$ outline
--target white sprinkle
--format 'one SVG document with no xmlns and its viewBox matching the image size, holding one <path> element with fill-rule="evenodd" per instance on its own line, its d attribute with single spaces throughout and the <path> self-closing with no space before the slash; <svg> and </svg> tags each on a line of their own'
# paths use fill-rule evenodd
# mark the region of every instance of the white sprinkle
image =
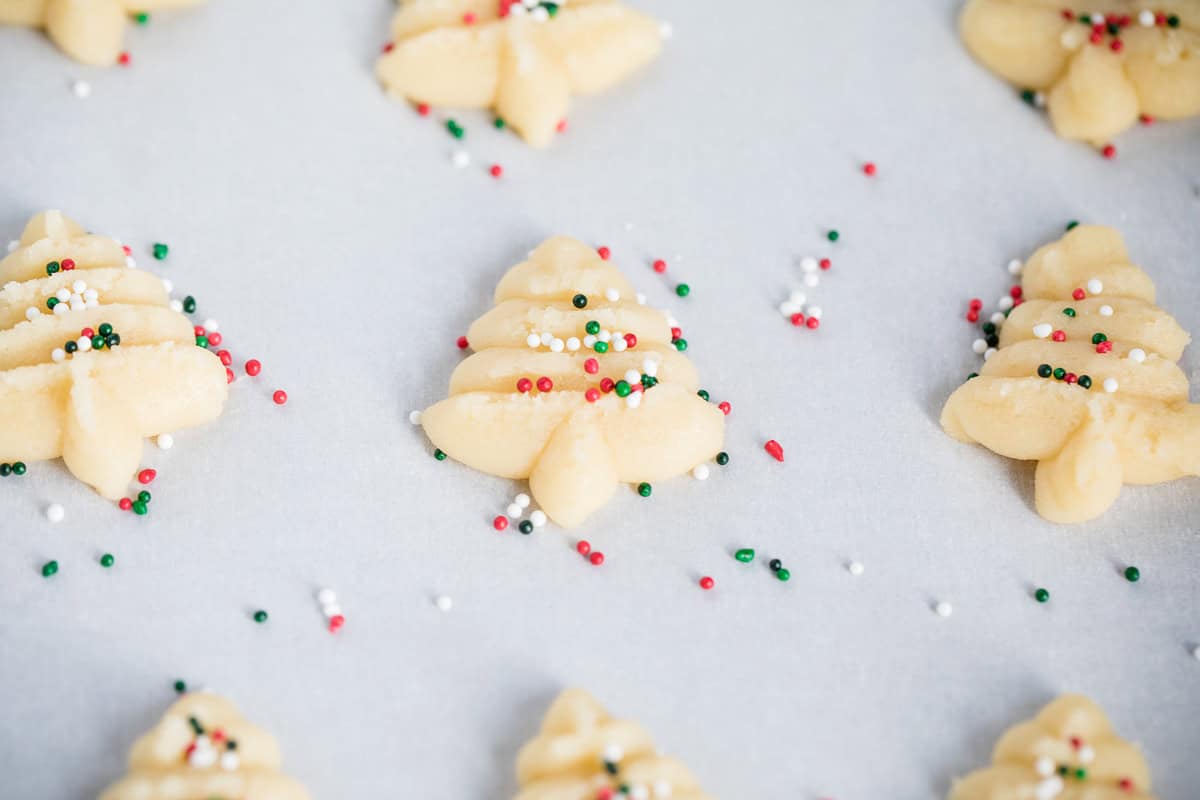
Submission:
<svg viewBox="0 0 1200 800">
<path fill-rule="evenodd" d="M 991 315 L 990 320 L 993 324 L 998 326 L 1003 325 L 1007 318 L 1002 312 L 996 312 Z"/>
<path fill-rule="evenodd" d="M 1014 300 L 1010 295 L 1005 295 L 998 300 L 997 305 L 1001 311 L 1006 311 L 1014 307 Z"/>
<path fill-rule="evenodd" d="M 172 448 L 174 443 L 174 440 L 172 435 L 168 433 L 158 434 L 156 438 L 156 443 L 160 450 L 168 450 Z"/>
<path fill-rule="evenodd" d="M 70 310 L 69 305 L 65 303 L 58 303 L 55 307 L 53 311 L 54 314 L 59 316 L 67 314 Z"/>
<path fill-rule="evenodd" d="M 61 504 L 53 503 L 46 507 L 45 511 L 45 515 L 48 521 L 55 523 L 61 522 L 65 517 L 65 509 Z"/>
<path fill-rule="evenodd" d="M 1053 800 L 1061 794 L 1064 788 L 1064 783 L 1061 777 L 1055 775 L 1046 778 L 1038 783 L 1035 788 L 1035 800 Z"/>
<path fill-rule="evenodd" d="M 68 305 L 72 311 L 77 311 L 84 310 L 88 305 L 81 295 L 73 295 Z"/>
<path fill-rule="evenodd" d="M 529 13 L 532 19 L 537 22 L 546 22 L 549 18 L 549 11 L 543 6 L 537 6 Z"/>
<path fill-rule="evenodd" d="M 792 316 L 792 315 L 801 311 L 802 307 L 795 304 L 790 301 L 786 301 L 781 303 L 778 309 L 783 316 L 788 317 Z"/>
<path fill-rule="evenodd" d="M 219 329 L 219 324 L 217 320 L 209 318 L 204 321 L 202 327 L 204 327 L 207 332 L 217 332 Z"/>
<path fill-rule="evenodd" d="M 639 407 L 642 399 L 642 392 L 631 392 L 625 399 L 627 407 L 631 409 L 635 409 Z"/>
<path fill-rule="evenodd" d="M 649 789 L 643 785 L 637 785 L 630 787 L 628 795 L 629 800 L 649 800 L 650 796 Z"/>
<path fill-rule="evenodd" d="M 934 609 L 937 615 L 943 618 L 949 618 L 953 613 L 953 607 L 950 603 L 943 601 L 937 603 Z"/>
<path fill-rule="evenodd" d="M 174 312 L 178 313 L 182 312 L 183 308 L 182 300 L 174 299 L 169 300 L 169 308 Z"/>
<path fill-rule="evenodd" d="M 60 348 L 56 348 L 51 352 L 51 357 L 54 362 L 61 362 L 65 360 L 66 354 L 64 350 Z"/>
<path fill-rule="evenodd" d="M 76 342 L 80 352 L 86 352 L 92 350 L 92 343 L 90 337 L 81 336 Z"/>
<path fill-rule="evenodd" d="M 597 340 L 596 335 L 588 334 L 583 338 L 582 343 L 585 348 L 590 349 L 593 347 Z"/>
<path fill-rule="evenodd" d="M 665 779 L 659 779 L 653 783 L 653 790 L 655 798 L 664 799 L 671 798 L 673 794 L 673 789 L 671 784 Z"/>
<path fill-rule="evenodd" d="M 1049 323 L 1041 323 L 1033 327 L 1032 331 L 1035 337 L 1039 339 L 1044 339 L 1049 337 L 1053 331 L 1053 326 Z"/>
<path fill-rule="evenodd" d="M 72 287 L 72 293 L 80 294 L 87 290 L 87 285 L 85 281 L 78 279 L 73 282 Z"/>
<path fill-rule="evenodd" d="M 604 746 L 602 753 L 602 758 L 604 762 L 616 764 L 620 762 L 624 756 L 624 749 L 619 745 L 614 743 Z"/>
<path fill-rule="evenodd" d="M 36 307 L 32 306 L 26 309 L 25 316 L 27 320 L 32 321 L 36 319 L 41 316 L 40 310 Z"/>
<path fill-rule="evenodd" d="M 631 369 L 624 374 L 624 379 L 631 384 L 639 383 L 641 379 L 641 374 L 635 370 Z"/>
<path fill-rule="evenodd" d="M 1090 16 L 1091 24 L 1094 26 L 1099 25 L 1103 25 L 1106 21 L 1104 15 L 1100 13 L 1092 13 Z"/>
<path fill-rule="evenodd" d="M 450 611 L 453 607 L 453 599 L 447 595 L 439 595 L 435 600 L 435 604 L 438 609 L 444 612 Z"/>
<path fill-rule="evenodd" d="M 1197 645 L 1193 648 L 1192 653 L 1193 657 L 1200 662 L 1200 645 Z"/>
<path fill-rule="evenodd" d="M 574 352 L 579 350 L 581 343 L 578 337 L 571 337 L 566 340 L 565 345 L 566 350 L 570 352 Z"/>
<path fill-rule="evenodd" d="M 170 280 L 165 278 L 161 280 L 165 291 L 169 294 L 173 291 L 173 282 Z"/>
<path fill-rule="evenodd" d="M 1018 275 L 1022 272 L 1023 264 L 1020 259 L 1013 259 L 1008 263 L 1007 268 L 1009 273 L 1014 276 Z"/>
<path fill-rule="evenodd" d="M 847 570 L 851 575 L 856 577 L 860 576 L 864 573 L 865 569 L 864 565 L 860 562 L 856 561 L 851 561 L 847 566 Z"/>
<path fill-rule="evenodd" d="M 1146 359 L 1147 355 L 1143 349 L 1139 348 L 1134 348 L 1129 351 L 1128 356 L 1129 359 L 1137 363 L 1143 363 Z"/>
<path fill-rule="evenodd" d="M 622 338 L 618 337 L 611 340 L 612 351 L 616 352 L 622 352 L 626 350 L 629 344 Z"/>
<path fill-rule="evenodd" d="M 9 240 L 7 247 L 7 252 L 12 252 L 16 250 L 20 246 L 20 242 L 17 240 Z"/>
<path fill-rule="evenodd" d="M 610 302 L 617 302 L 620 298 L 620 292 L 615 288 L 610 288 L 605 291 L 605 298 Z"/>
<path fill-rule="evenodd" d="M 547 331 L 548 332 L 542 332 L 540 336 L 540 344 L 546 346 L 550 345 L 554 338 L 553 334 Z"/>
<path fill-rule="evenodd" d="M 1113 308 L 1109 305 L 1102 305 L 1099 309 L 1099 315 L 1106 317 L 1111 317 L 1114 312 Z"/>
<path fill-rule="evenodd" d="M 452 153 L 451 160 L 453 166 L 459 169 L 463 169 L 470 165 L 471 159 L 470 154 L 464 150 L 457 150 Z"/>
<path fill-rule="evenodd" d="M 656 377 L 658 369 L 658 361 L 648 358 L 643 361 L 642 369 L 643 373 L 651 377 Z"/>
<path fill-rule="evenodd" d="M 190 766 L 201 768 L 213 766 L 216 762 L 218 757 L 216 751 L 211 745 L 206 736 L 201 736 L 196 739 L 196 747 L 192 751 L 189 757 L 188 762 Z"/>
<path fill-rule="evenodd" d="M 1046 95 L 1041 91 L 1037 91 L 1034 95 L 1033 100 L 1035 107 L 1040 108 L 1044 108 L 1046 104 Z"/>
<path fill-rule="evenodd" d="M 535 510 L 530 513 L 529 518 L 530 522 L 534 525 L 535 528 L 543 527 L 547 521 L 547 516 L 542 510 Z"/>
<path fill-rule="evenodd" d="M 1095 758 L 1095 749 L 1088 745 L 1083 745 L 1078 752 L 1078 757 L 1080 762 L 1085 765 L 1094 762 Z"/>
<path fill-rule="evenodd" d="M 1105 378 L 1103 382 L 1103 388 L 1106 393 L 1115 393 L 1119 388 L 1119 382 L 1114 378 Z"/>
<path fill-rule="evenodd" d="M 508 518 L 517 519 L 522 516 L 523 510 L 522 506 L 521 506 L 516 503 L 510 503 L 506 508 L 505 513 Z"/>
<path fill-rule="evenodd" d="M 817 319 L 821 319 L 823 315 L 823 311 L 821 307 L 817 306 L 813 306 L 808 309 L 808 316 Z"/>
<path fill-rule="evenodd" d="M 644 305 L 646 302 L 646 297 L 644 293 L 638 292 L 636 295 L 636 300 L 639 305 Z"/>
<path fill-rule="evenodd" d="M 91 95 L 91 85 L 86 81 L 77 79 L 71 83 L 71 89 L 75 96 L 80 99 L 85 99 Z"/>
<path fill-rule="evenodd" d="M 659 29 L 660 35 L 664 40 L 673 38 L 673 27 L 671 23 L 667 22 L 660 22 Z"/>
<path fill-rule="evenodd" d="M 318 591 L 316 596 L 319 603 L 323 606 L 335 604 L 337 600 L 337 594 L 332 588 L 323 588 Z"/>
<path fill-rule="evenodd" d="M 816 258 L 810 256 L 806 256 L 800 260 L 800 268 L 803 273 L 816 273 L 819 269 L 819 264 Z"/>
<path fill-rule="evenodd" d="M 681 327 L 678 321 L 669 311 L 664 309 L 663 312 L 665 316 L 668 326 L 672 328 Z"/>
<path fill-rule="evenodd" d="M 420 425 L 422 415 L 420 410 L 414 410 L 410 412 L 408 417 L 410 424 L 415 425 Z"/>
<path fill-rule="evenodd" d="M 977 354 L 982 355 L 987 350 L 988 346 L 986 340 L 982 339 L 976 339 L 972 344 L 972 350 Z"/>
<path fill-rule="evenodd" d="M 1139 24 L 1144 27 L 1152 27 L 1155 25 L 1156 21 L 1155 13 L 1148 9 L 1144 9 L 1139 13 L 1138 18 Z"/>
<path fill-rule="evenodd" d="M 819 285 L 820 281 L 819 275 L 815 273 L 808 273 L 804 275 L 803 280 L 804 285 L 809 288 L 814 288 Z"/>
<path fill-rule="evenodd" d="M 706 480 L 709 476 L 710 470 L 707 464 L 699 464 L 693 469 L 692 473 L 694 478 L 701 481 Z"/>
<path fill-rule="evenodd" d="M 55 294 L 56 299 L 60 302 L 69 302 L 72 296 L 72 291 L 66 287 L 62 287 L 57 290 Z"/>
<path fill-rule="evenodd" d="M 612 332 L 606 329 L 602 329 L 598 336 L 598 341 L 608 343 L 612 338 Z"/>
<path fill-rule="evenodd" d="M 135 259 L 131 256 L 127 256 L 125 260 L 126 267 L 130 269 L 136 269 L 137 265 Z"/>
<path fill-rule="evenodd" d="M 541 337 L 536 333 L 530 333 L 525 340 L 528 347 L 536 349 L 541 345 Z"/>
<path fill-rule="evenodd" d="M 564 351 L 565 347 L 565 341 L 559 338 L 553 338 L 550 344 L 550 349 L 552 352 L 559 353 Z"/>
<path fill-rule="evenodd" d="M 1056 770 L 1056 764 L 1053 758 L 1046 756 L 1040 756 L 1035 763 L 1035 771 L 1041 777 L 1048 777 L 1054 774 Z"/>
<path fill-rule="evenodd" d="M 337 602 L 322 604 L 322 613 L 327 618 L 331 618 L 342 614 L 342 610 L 340 606 Z"/>
<path fill-rule="evenodd" d="M 997 351 L 996 348 L 989 347 L 985 350 L 983 354 L 983 358 L 985 362 L 989 360 L 995 355 Z"/>
<path fill-rule="evenodd" d="M 1103 283 L 1098 279 L 1093 278 L 1088 281 L 1086 285 L 1087 292 L 1091 295 L 1100 295 L 1103 291 Z"/>
<path fill-rule="evenodd" d="M 220 757 L 220 764 L 221 768 L 227 771 L 234 771 L 238 769 L 240 765 L 240 758 L 237 751 L 226 750 Z"/>
</svg>

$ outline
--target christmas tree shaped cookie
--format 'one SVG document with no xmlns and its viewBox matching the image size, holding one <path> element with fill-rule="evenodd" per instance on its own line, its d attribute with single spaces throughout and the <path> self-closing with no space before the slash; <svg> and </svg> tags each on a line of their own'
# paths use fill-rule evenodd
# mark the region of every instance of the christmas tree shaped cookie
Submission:
<svg viewBox="0 0 1200 800">
<path fill-rule="evenodd" d="M 944 406 L 941 421 L 947 433 L 962 441 L 980 443 L 1004 457 L 1036 461 L 1036 508 L 1043 517 L 1054 522 L 1080 522 L 1099 516 L 1115 501 L 1123 484 L 1149 484 L 1200 474 L 1200 406 L 1188 404 L 1189 381 L 1177 363 L 1191 338 L 1170 315 L 1155 305 L 1155 287 L 1145 272 L 1130 263 L 1120 234 L 1106 227 L 1080 226 L 1035 253 L 1023 268 L 1022 302 L 1013 309 L 1001 329 L 998 351 L 986 361 L 980 374 L 959 387 Z"/>
<path fill-rule="evenodd" d="M 122 42 L 127 24 L 134 14 L 168 8 L 194 5 L 204 0 L 0 0 L 0 23 L 43 28 L 58 47 L 75 60 L 97 66 L 107 66 L 116 63 L 122 51 Z"/>
<path fill-rule="evenodd" d="M 158 724 L 136 742 L 130 753 L 128 774 L 101 795 L 100 800 L 308 800 L 309 793 L 294 780 L 280 773 L 281 755 L 275 740 L 243 718 L 230 702 L 212 693 L 188 693 L 171 706 Z"/>
<path fill-rule="evenodd" d="M 658 754 L 648 733 L 634 722 L 613 719 L 588 692 L 569 688 L 557 698 L 545 716 L 540 733 L 522 748 L 517 758 L 518 794 L 515 800 L 696 800 L 711 800 L 681 763 Z"/>
<path fill-rule="evenodd" d="M 1003 735 L 994 749 L 992 765 L 956 782 L 949 795 L 950 800 L 1153 800 L 1149 770 L 1139 750 L 1116 735 L 1103 711 L 1087 697 L 1066 694 L 1050 703 L 1034 719 L 1017 724 Z"/>
<path fill-rule="evenodd" d="M 662 36 L 659 24 L 613 0 L 407 0 L 396 14 L 392 26 L 392 41 L 377 64 L 377 73 L 388 92 L 417 103 L 456 108 L 489 108 L 534 146 L 547 146 L 567 114 L 571 94 L 595 93 L 616 84 L 659 54 Z"/>
<path fill-rule="evenodd" d="M 33 461 L 62 457 L 69 470 L 108 499 L 120 498 L 139 467 L 144 438 L 212 421 L 220 414 L 227 394 L 226 370 L 215 355 L 198 346 L 188 318 L 170 309 L 162 279 L 126 266 L 126 253 L 117 241 L 88 233 L 57 211 L 46 211 L 30 220 L 16 248 L 0 261 L 0 409 L 0 462 Z"/>
<path fill-rule="evenodd" d="M 1029 100 L 1044 101 L 1054 128 L 1060 136 L 1101 145 L 1137 122 L 1139 118 L 1179 119 L 1200 114 L 1200 3 L 1196 0 L 1098 0 L 1089 4 L 1059 0 L 969 0 L 961 17 L 961 33 L 968 48 L 984 65 L 1024 91 Z"/>
<path fill-rule="evenodd" d="M 471 325 L 467 337 L 475 353 L 460 364 L 451 377 L 449 397 L 423 412 L 420 423 L 433 443 L 452 458 L 492 475 L 529 480 L 531 494 L 546 514 L 561 526 L 574 527 L 610 499 L 620 483 L 652 482 L 680 475 L 713 457 L 722 448 L 725 414 L 697 395 L 698 377 L 690 361 L 683 356 L 663 313 L 635 302 L 635 292 L 621 273 L 589 247 L 571 238 L 550 238 L 504 276 L 495 291 L 495 307 Z"/>
</svg>

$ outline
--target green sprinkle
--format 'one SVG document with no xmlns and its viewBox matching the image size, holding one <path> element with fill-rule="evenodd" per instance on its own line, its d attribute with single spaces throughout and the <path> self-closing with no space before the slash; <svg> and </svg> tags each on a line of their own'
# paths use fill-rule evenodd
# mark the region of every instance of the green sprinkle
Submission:
<svg viewBox="0 0 1200 800">
<path fill-rule="evenodd" d="M 1093 345 L 1098 345 L 1103 342 L 1107 341 L 1107 336 L 1103 333 L 1098 332 L 1093 335 L 1092 340 Z"/>
<path fill-rule="evenodd" d="M 98 326 L 97 331 L 100 336 L 106 337 L 113 333 L 113 326 L 108 323 L 103 323 Z"/>
<path fill-rule="evenodd" d="M 110 553 L 106 553 L 101 556 L 99 561 L 100 565 L 105 568 L 111 568 L 115 562 L 114 556 Z"/>
<path fill-rule="evenodd" d="M 20 461 L 12 463 L 12 471 L 14 475 L 21 476 L 26 474 L 27 468 L 25 463 Z"/>
<path fill-rule="evenodd" d="M 979 373 L 975 372 L 970 372 L 965 380 L 969 380 L 979 377 Z"/>
<path fill-rule="evenodd" d="M 1075 777 L 1079 780 L 1085 780 L 1087 777 L 1087 771 L 1084 767 L 1080 767 L 1075 769 Z"/>
<path fill-rule="evenodd" d="M 722 451 L 717 454 L 715 459 L 717 464 L 723 466 L 728 465 L 730 458 L 728 452 Z"/>
<path fill-rule="evenodd" d="M 652 388 L 658 384 L 658 379 L 653 376 L 643 374 L 640 381 L 642 386 L 647 389 Z"/>
<path fill-rule="evenodd" d="M 982 325 L 982 332 L 986 335 L 991 335 L 997 332 L 995 324 L 989 321 Z"/>
<path fill-rule="evenodd" d="M 992 334 L 987 336 L 985 340 L 988 346 L 992 348 L 998 347 L 999 343 L 999 339 L 996 334 Z"/>
<path fill-rule="evenodd" d="M 60 301 L 55 297 L 49 297 L 46 302 L 47 307 L 52 310 Z"/>
<path fill-rule="evenodd" d="M 784 582 L 790 580 L 790 572 L 788 569 L 782 567 L 775 572 L 777 579 Z"/>
<path fill-rule="evenodd" d="M 1038 588 L 1035 593 L 1035 598 L 1038 603 L 1046 603 L 1050 598 L 1050 592 L 1044 588 Z"/>
<path fill-rule="evenodd" d="M 447 457 L 446 453 L 439 449 L 435 449 L 434 454 L 435 459 L 440 461 L 444 461 Z"/>
<path fill-rule="evenodd" d="M 609 343 L 602 341 L 598 341 L 594 344 L 593 348 L 596 353 L 603 354 L 607 352 L 609 348 Z"/>
<path fill-rule="evenodd" d="M 148 507 L 146 503 L 138 501 L 132 503 L 132 509 L 136 515 L 146 515 L 148 512 Z"/>
<path fill-rule="evenodd" d="M 576 294 L 571 301 L 576 309 L 582 309 L 586 307 L 588 303 L 586 295 L 582 294 Z"/>
<path fill-rule="evenodd" d="M 1064 379 L 1067 371 L 1063 368 L 1055 368 L 1052 374 L 1055 379 L 1060 381 Z"/>
<path fill-rule="evenodd" d="M 458 139 L 462 139 L 465 132 L 461 125 L 459 125 L 455 120 L 451 119 L 446 122 L 447 129 L 454 138 Z"/>
<path fill-rule="evenodd" d="M 137 24 L 141 25 L 145 25 L 149 22 L 150 18 L 150 14 L 146 12 L 139 12 L 134 15 L 134 19 Z"/>
<path fill-rule="evenodd" d="M 0 463 L 0 477 L 8 477 L 12 472 L 12 468 L 11 464 L 7 463 Z"/>
<path fill-rule="evenodd" d="M 827 239 L 831 242 L 837 242 L 840 237 L 840 233 L 835 228 L 827 232 Z"/>
<path fill-rule="evenodd" d="M 267 611 L 259 609 L 254 613 L 253 618 L 256 623 L 265 623 L 268 619 L 269 616 Z"/>
<path fill-rule="evenodd" d="M 638 485 L 637 490 L 640 496 L 645 497 L 651 496 L 652 492 L 652 488 L 651 483 L 643 482 Z"/>
<path fill-rule="evenodd" d="M 1077 220 L 1070 220 L 1067 224 L 1065 228 L 1068 232 L 1072 230 L 1080 224 Z"/>
<path fill-rule="evenodd" d="M 143 490 L 138 493 L 137 500 L 140 502 L 148 504 L 151 500 L 152 496 L 150 492 L 145 490 Z"/>
<path fill-rule="evenodd" d="M 690 293 L 690 286 L 685 283 L 679 283 L 675 288 L 676 294 L 680 297 L 687 297 Z"/>
<path fill-rule="evenodd" d="M 203 735 L 205 731 L 203 727 L 195 716 L 189 716 L 189 723 L 193 731 L 197 735 Z"/>
<path fill-rule="evenodd" d="M 1172 14 L 1167 17 L 1167 25 L 1172 28 L 1178 28 L 1181 24 L 1179 15 Z"/>
<path fill-rule="evenodd" d="M 544 2 L 540 5 L 547 10 L 548 15 L 552 18 L 559 12 L 559 3 L 553 2 Z"/>
<path fill-rule="evenodd" d="M 187 685 L 185 681 L 181 680 L 176 680 L 173 685 L 174 690 L 177 694 L 181 694 L 186 693 L 187 689 Z"/>
<path fill-rule="evenodd" d="M 1029 105 L 1034 107 L 1036 98 L 1036 92 L 1031 89 L 1025 89 L 1020 92 L 1021 99 Z"/>
<path fill-rule="evenodd" d="M 631 393 L 632 389 L 629 383 L 623 379 L 617 381 L 614 387 L 615 394 L 620 397 L 626 397 Z"/>
<path fill-rule="evenodd" d="M 105 345 L 111 349 L 120 345 L 121 341 L 119 334 L 113 333 L 106 337 L 105 341 Z"/>
<path fill-rule="evenodd" d="M 48 275 L 53 275 L 60 271 L 60 265 L 58 261 L 52 261 L 47 263 L 46 267 L 46 271 Z"/>
<path fill-rule="evenodd" d="M 1073 307 L 1068 307 L 1063 309 L 1062 313 L 1066 316 L 1071 318 L 1075 317 L 1077 312 Z"/>
<path fill-rule="evenodd" d="M 195 337 L 195 341 L 196 345 L 203 348 L 207 348 L 208 344 L 207 336 L 201 335 Z"/>
<path fill-rule="evenodd" d="M 735 559 L 743 563 L 750 563 L 754 561 L 756 555 L 755 550 L 748 548 L 743 548 L 736 551 L 734 555 Z"/>
<path fill-rule="evenodd" d="M 44 578 L 48 578 L 51 577 L 57 573 L 59 566 L 57 560 L 50 560 L 43 565 L 41 569 L 41 573 Z"/>
<path fill-rule="evenodd" d="M 1090 389 L 1093 384 L 1092 378 L 1088 375 L 1084 374 L 1079 376 L 1077 380 L 1079 386 L 1085 389 Z"/>
<path fill-rule="evenodd" d="M 152 254 L 155 259 L 160 260 L 166 259 L 169 251 L 168 245 L 164 243 L 155 243 L 152 248 Z"/>
<path fill-rule="evenodd" d="M 586 333 L 590 335 L 597 335 L 600 331 L 600 322 L 593 320 L 586 323 L 585 328 Z"/>
<path fill-rule="evenodd" d="M 533 523 L 529 520 L 523 520 L 518 524 L 518 529 L 521 534 L 528 535 L 532 533 L 533 529 Z"/>
<path fill-rule="evenodd" d="M 674 341 L 674 346 L 676 347 L 677 351 L 682 352 L 687 350 L 688 344 L 686 339 L 680 338 Z"/>
<path fill-rule="evenodd" d="M 1053 368 L 1047 364 L 1042 364 L 1037 369 L 1038 376 L 1042 378 L 1050 378 L 1053 373 Z"/>
<path fill-rule="evenodd" d="M 1140 580 L 1140 571 L 1138 567 L 1134 566 L 1129 566 L 1124 571 L 1124 576 L 1128 582 L 1136 582 Z"/>
<path fill-rule="evenodd" d="M 186 313 L 195 313 L 197 305 L 196 300 L 191 295 L 184 297 L 183 308 Z"/>
<path fill-rule="evenodd" d="M 105 337 L 98 334 L 91 337 L 92 348 L 98 350 L 103 349 L 107 340 Z"/>
<path fill-rule="evenodd" d="M 1084 25 L 1091 25 L 1091 18 L 1089 14 L 1083 14 L 1079 16 L 1079 21 Z"/>
<path fill-rule="evenodd" d="M 697 391 L 697 395 L 707 402 L 710 400 L 710 396 L 707 390 L 701 389 Z"/>
<path fill-rule="evenodd" d="M 501 130 L 506 127 L 506 123 L 504 119 L 500 117 L 497 117 L 493 119 L 493 124 L 496 129 Z"/>
</svg>

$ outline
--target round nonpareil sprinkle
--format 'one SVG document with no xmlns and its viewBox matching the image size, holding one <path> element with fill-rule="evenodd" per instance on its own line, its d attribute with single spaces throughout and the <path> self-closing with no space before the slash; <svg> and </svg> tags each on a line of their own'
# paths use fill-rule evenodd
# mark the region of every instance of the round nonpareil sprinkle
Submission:
<svg viewBox="0 0 1200 800">
<path fill-rule="evenodd" d="M 754 561 L 756 555 L 755 550 L 748 548 L 743 548 L 736 551 L 734 555 L 735 559 L 742 563 L 750 563 Z"/>
<path fill-rule="evenodd" d="M 55 523 L 61 522 L 65 517 L 65 509 L 61 504 L 53 503 L 45 508 L 45 515 L 48 521 Z"/>
<path fill-rule="evenodd" d="M 493 520 L 493 526 L 495 530 L 500 531 L 506 530 L 509 524 L 508 519 L 505 515 L 497 515 Z"/>
<path fill-rule="evenodd" d="M 591 551 L 591 544 L 586 540 L 580 540 L 576 545 L 576 551 L 582 556 L 587 556 Z"/>
<path fill-rule="evenodd" d="M 254 621 L 259 624 L 264 623 L 268 620 L 269 616 L 267 611 L 261 609 L 254 612 L 253 617 Z"/>
<path fill-rule="evenodd" d="M 1128 582 L 1135 582 L 1139 581 L 1141 576 L 1139 567 L 1134 566 L 1129 566 L 1124 571 L 1124 576 Z"/>
<path fill-rule="evenodd" d="M 641 497 L 649 497 L 652 493 L 652 484 L 645 482 L 643 482 L 638 485 L 637 490 Z"/>
<path fill-rule="evenodd" d="M 1038 603 L 1046 603 L 1050 598 L 1050 592 L 1044 588 L 1038 588 L 1035 592 L 1035 598 Z"/>
<path fill-rule="evenodd" d="M 703 576 L 699 581 L 699 585 L 702 589 L 706 591 L 710 590 L 714 587 L 715 583 L 713 578 L 709 576 Z"/>
<path fill-rule="evenodd" d="M 953 613 L 953 607 L 949 602 L 941 601 L 936 604 L 934 609 L 937 615 L 943 618 L 949 618 Z"/>
<path fill-rule="evenodd" d="M 604 553 L 597 551 L 590 553 L 589 560 L 592 565 L 599 566 L 603 564 L 605 560 Z"/>
<path fill-rule="evenodd" d="M 847 566 L 847 570 L 851 575 L 856 577 L 860 576 L 864 573 L 865 569 L 864 565 L 860 562 L 856 561 L 851 561 Z"/>
<path fill-rule="evenodd" d="M 56 574 L 58 571 L 59 566 L 57 560 L 51 560 L 44 563 L 41 569 L 42 576 L 48 578 Z"/>
<path fill-rule="evenodd" d="M 705 464 L 699 464 L 692 470 L 692 474 L 695 479 L 703 481 L 709 477 L 710 473 L 709 467 Z"/>
<path fill-rule="evenodd" d="M 453 605 L 453 599 L 447 595 L 439 595 L 435 600 L 435 604 L 438 609 L 444 612 L 452 611 Z"/>
<path fill-rule="evenodd" d="M 288 396 L 286 392 L 282 390 L 276 390 L 272 396 L 273 402 L 277 405 L 282 405 L 286 404 L 288 400 Z"/>
<path fill-rule="evenodd" d="M 105 568 L 111 568 L 115 562 L 114 556 L 110 553 L 104 553 L 99 560 L 100 565 Z"/>
</svg>

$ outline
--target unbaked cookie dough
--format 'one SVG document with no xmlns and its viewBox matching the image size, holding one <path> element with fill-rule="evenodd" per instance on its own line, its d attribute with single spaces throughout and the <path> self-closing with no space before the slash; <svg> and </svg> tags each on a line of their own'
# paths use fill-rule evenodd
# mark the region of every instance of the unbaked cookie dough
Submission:
<svg viewBox="0 0 1200 800">
<path fill-rule="evenodd" d="M 1035 507 L 1044 518 L 1059 523 L 1083 522 L 1103 514 L 1115 501 L 1123 484 L 1151 484 L 1200 474 L 1200 405 L 1190 405 L 1188 379 L 1177 363 L 1191 338 L 1170 315 L 1155 305 L 1155 287 L 1145 272 L 1130 263 L 1121 235 L 1111 228 L 1078 225 L 1057 242 L 1041 247 L 1025 264 L 1022 275 L 1022 302 L 1013 309 L 1001 328 L 998 351 L 985 362 L 980 374 L 959 387 L 946 403 L 940 420 L 947 433 L 963 442 L 977 442 L 1005 457 L 1037 461 Z"/>
<path fill-rule="evenodd" d="M 1149 770 L 1139 750 L 1116 735 L 1102 709 L 1087 697 L 1065 694 L 1047 705 L 1034 719 L 1020 723 L 1004 733 L 994 749 L 992 765 L 955 782 L 948 800 L 1153 800 Z"/>
<path fill-rule="evenodd" d="M 125 28 L 132 14 L 198 4 L 204 0 L 0 0 L 0 23 L 43 28 L 58 47 L 75 60 L 91 65 L 108 66 L 116 63 L 122 51 L 122 44 Z"/>
<path fill-rule="evenodd" d="M 229 701 L 212 692 L 187 693 L 169 708 L 159 723 L 136 742 L 130 753 L 128 774 L 101 795 L 100 800 L 309 800 L 310 795 L 300 784 L 280 772 L 281 757 L 277 742 L 265 732 L 246 721 Z"/>
<path fill-rule="evenodd" d="M 549 239 L 505 275 L 496 288 L 494 308 L 471 325 L 466 338 L 476 352 L 460 364 L 450 379 L 450 397 L 424 411 L 420 421 L 431 441 L 452 458 L 491 475 L 529 480 L 530 493 L 545 513 L 562 527 L 575 527 L 608 501 L 620 483 L 654 482 L 682 475 L 721 451 L 724 433 L 724 413 L 697 395 L 698 379 L 692 364 L 672 345 L 672 332 L 664 313 L 638 303 L 633 288 L 619 271 L 589 247 L 565 236 Z"/>
<path fill-rule="evenodd" d="M 1103 145 L 1144 116 L 1159 119 L 1179 119 L 1200 114 L 1200 0 L 1092 0 L 1085 2 L 1058 0 L 969 0 L 961 17 L 960 30 L 967 47 L 979 61 L 1006 80 L 1046 103 L 1054 130 L 1062 137 Z"/>
<path fill-rule="evenodd" d="M 377 65 L 377 73 L 388 92 L 413 102 L 456 108 L 489 108 L 535 147 L 547 146 L 567 114 L 570 95 L 598 92 L 616 84 L 660 54 L 662 37 L 657 21 L 631 10 L 615 0 L 407 0 L 398 11 L 392 23 L 392 40 Z"/>
<path fill-rule="evenodd" d="M 197 345 L 190 320 L 168 307 L 169 299 L 161 278 L 128 267 L 123 247 L 112 239 L 90 234 L 56 210 L 33 216 L 15 249 L 0 261 L 0 448 L 0 462 L 33 461 L 62 457 L 69 471 L 110 500 L 121 498 L 139 467 L 144 438 L 209 422 L 219 416 L 228 393 L 225 368 L 214 354 Z"/>
<path fill-rule="evenodd" d="M 579 689 L 568 689 L 557 698 L 545 716 L 540 734 L 522 748 L 517 759 L 518 794 L 514 800 L 594 800 L 601 797 L 627 797 L 647 800 L 711 800 L 683 765 L 658 753 L 650 736 L 641 726 L 633 722 L 613 719 L 589 693 Z M 621 786 L 627 787 L 622 795 L 615 794 Z"/>
</svg>

